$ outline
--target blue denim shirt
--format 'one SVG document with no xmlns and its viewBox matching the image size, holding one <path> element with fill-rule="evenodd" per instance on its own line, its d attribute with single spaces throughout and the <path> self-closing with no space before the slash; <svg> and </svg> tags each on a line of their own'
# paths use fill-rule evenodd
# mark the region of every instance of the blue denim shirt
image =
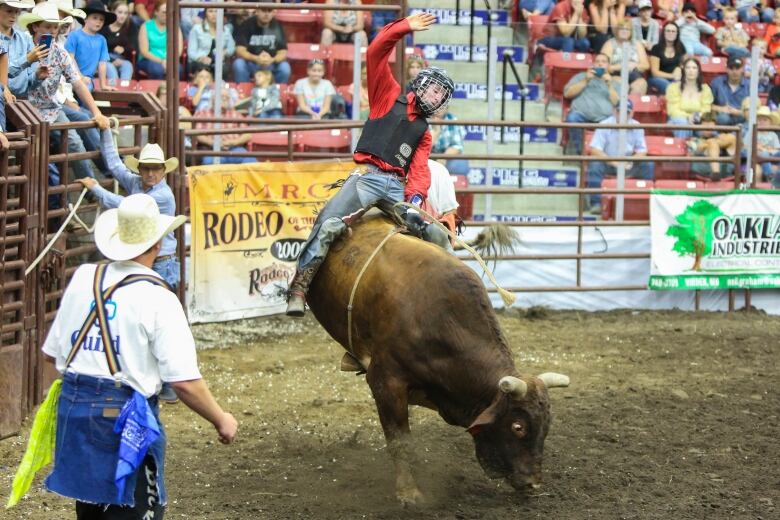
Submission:
<svg viewBox="0 0 780 520">
<path fill-rule="evenodd" d="M 737 90 L 732 90 L 728 83 L 728 78 L 726 74 L 715 78 L 710 85 L 714 97 L 713 105 L 722 106 L 729 106 L 740 109 L 743 101 L 749 94 L 749 79 L 743 77 Z"/>
<path fill-rule="evenodd" d="M 9 84 L 12 93 L 16 96 L 24 99 L 28 90 L 37 86 L 41 83 L 36 77 L 36 72 L 39 66 L 39 61 L 31 64 L 27 61 L 27 54 L 32 51 L 34 46 L 29 33 L 20 31 L 14 26 L 9 41 L 9 66 L 8 70 Z"/>
<path fill-rule="evenodd" d="M 148 190 L 143 187 L 140 176 L 131 172 L 122 161 L 118 154 L 110 130 L 103 130 L 101 134 L 101 152 L 108 169 L 128 195 L 140 193 L 144 193 L 151 196 L 157 203 L 161 214 L 175 216 L 176 208 L 175 198 L 165 179 Z M 90 191 L 98 198 L 99 203 L 106 208 L 117 208 L 125 197 L 113 193 L 96 184 Z M 171 255 L 176 253 L 177 241 L 172 231 L 162 238 L 162 246 L 159 256 Z"/>
<path fill-rule="evenodd" d="M 195 61 L 210 54 L 213 40 L 214 39 L 206 27 L 204 23 L 193 26 L 188 36 L 187 51 L 189 61 Z M 222 35 L 224 56 L 232 56 L 235 52 L 235 42 L 231 30 L 225 27 Z"/>
<path fill-rule="evenodd" d="M 625 154 L 621 154 L 618 144 L 619 142 L 619 129 L 596 128 L 589 147 L 601 150 L 608 156 L 612 157 L 624 155 L 631 156 L 637 153 L 647 152 L 644 130 L 640 129 L 629 129 L 626 131 L 625 150 Z M 600 122 L 604 124 L 616 124 L 616 119 L 614 115 Z M 639 124 L 635 119 L 631 119 L 627 124 Z"/>
</svg>

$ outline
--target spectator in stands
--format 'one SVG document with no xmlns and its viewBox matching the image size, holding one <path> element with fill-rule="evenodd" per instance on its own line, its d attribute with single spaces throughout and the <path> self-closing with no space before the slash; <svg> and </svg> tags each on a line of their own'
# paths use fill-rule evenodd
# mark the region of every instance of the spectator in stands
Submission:
<svg viewBox="0 0 780 520">
<path fill-rule="evenodd" d="M 107 77 L 113 77 L 122 80 L 131 80 L 134 72 L 132 60 L 138 38 L 137 29 L 129 18 L 129 8 L 126 0 L 114 0 L 110 5 L 110 10 L 116 17 L 113 23 L 106 23 L 100 33 L 106 39 L 110 61 L 107 65 Z"/>
<path fill-rule="evenodd" d="M 584 0 L 561 0 L 552 9 L 548 22 L 544 28 L 544 36 L 539 40 L 539 44 L 557 50 L 568 52 L 576 51 L 587 52 L 590 47 L 590 42 L 587 37 L 588 26 L 590 18 L 585 9 Z"/>
<path fill-rule="evenodd" d="M 758 91 L 761 93 L 768 93 L 774 84 L 775 79 L 776 69 L 771 59 L 765 57 L 767 49 L 766 42 L 762 39 L 757 37 L 752 40 L 752 45 L 759 48 L 759 64 L 757 68 L 759 76 Z M 748 79 L 751 75 L 752 70 L 751 59 L 745 59 L 745 74 Z"/>
<path fill-rule="evenodd" d="M 330 45 L 334 43 L 347 43 L 359 41 L 365 46 L 368 41 L 366 33 L 364 29 L 364 13 L 359 11 L 335 11 L 327 10 L 323 12 L 323 27 L 321 39 L 321 45 Z M 357 6 L 361 5 L 361 0 L 327 0 L 325 4 L 338 5 L 353 5 Z"/>
<path fill-rule="evenodd" d="M 425 67 L 425 61 L 423 57 L 417 54 L 412 54 L 407 57 L 407 67 L 406 65 L 407 79 L 406 90 L 407 92 L 411 91 L 411 86 L 418 73 Z"/>
<path fill-rule="evenodd" d="M 767 104 L 771 110 L 776 111 L 780 110 L 780 86 L 775 85 L 771 88 L 769 92 L 767 100 Z"/>
<path fill-rule="evenodd" d="M 436 113 L 428 119 L 431 123 L 430 128 L 433 144 L 431 153 L 453 156 L 462 155 L 464 152 L 464 140 L 465 134 L 464 127 L 459 125 L 443 125 L 434 123 L 445 121 L 455 121 L 457 118 L 449 112 L 447 106 L 443 110 Z M 446 166 L 450 173 L 457 175 L 467 175 L 469 172 L 469 164 L 466 159 L 458 158 L 446 159 Z"/>
<path fill-rule="evenodd" d="M 741 124 L 745 120 L 741 109 L 743 100 L 749 95 L 749 80 L 744 77 L 744 60 L 736 57 L 729 57 L 727 61 L 727 74 L 716 77 L 711 83 L 711 87 L 714 98 L 712 109 L 715 114 L 715 118 L 718 125 L 726 125 Z"/>
<path fill-rule="evenodd" d="M 191 105 L 196 112 L 200 111 L 204 111 L 208 109 L 212 102 L 213 92 L 213 77 L 211 73 L 208 69 L 204 68 L 196 73 L 191 86 L 187 87 L 187 95 L 190 99 Z"/>
<path fill-rule="evenodd" d="M 254 73 L 255 85 L 251 93 L 251 102 L 249 110 L 250 117 L 265 118 L 283 118 L 280 88 L 273 81 L 273 76 L 269 70 L 259 70 Z"/>
<path fill-rule="evenodd" d="M 618 4 L 617 0 L 592 0 L 588 6 L 588 10 L 592 24 L 592 31 L 588 36 L 592 51 L 596 53 L 600 52 L 605 43 L 614 35 L 614 31 L 618 23 L 623 20 L 624 11 L 618 11 L 621 7 L 624 8 L 623 4 Z"/>
<path fill-rule="evenodd" d="M 701 34 L 715 34 L 715 27 L 699 19 L 696 12 L 696 6 L 692 3 L 686 3 L 683 8 L 682 15 L 677 21 L 680 33 L 680 39 L 684 46 L 688 55 L 695 56 L 712 56 L 712 50 L 701 42 Z"/>
<path fill-rule="evenodd" d="M 555 3 L 553 0 L 519 0 L 519 8 L 523 20 L 528 21 L 531 16 L 542 15 L 549 15 L 551 12 Z"/>
<path fill-rule="evenodd" d="M 772 23 L 774 12 L 772 8 L 767 6 L 767 0 L 734 0 L 734 6 L 738 12 L 740 22 L 755 23 L 759 22 Z"/>
<path fill-rule="evenodd" d="M 692 125 L 700 123 L 702 115 L 712 111 L 713 95 L 709 86 L 703 83 L 701 67 L 698 61 L 693 58 L 687 58 L 683 64 L 683 78 L 681 82 L 676 82 L 670 85 L 666 92 L 668 122 L 673 125 Z M 673 136 L 680 138 L 687 138 L 692 136 L 692 130 L 673 130 Z"/>
<path fill-rule="evenodd" d="M 256 9 L 255 16 L 246 20 L 235 33 L 237 59 L 233 63 L 233 79 L 237 82 L 248 82 L 257 69 L 267 69 L 272 71 L 276 83 L 288 83 L 291 71 L 290 64 L 286 61 L 287 53 L 287 46 L 283 28 L 279 22 L 274 19 L 275 10 L 265 9 Z"/>
<path fill-rule="evenodd" d="M 47 59 L 49 51 L 43 46 L 34 47 L 29 35 L 15 26 L 22 9 L 31 9 L 35 4 L 21 0 L 0 0 L 0 45 L 6 43 L 8 47 L 8 82 L 5 86 L 9 92 L 3 96 L 12 95 L 16 97 L 25 98 L 28 90 L 31 86 L 41 81 L 36 77 L 41 61 Z"/>
<path fill-rule="evenodd" d="M 731 0 L 708 0 L 708 9 L 706 14 L 707 20 L 719 21 L 723 19 L 723 10 L 731 5 Z"/>
<path fill-rule="evenodd" d="M 737 26 L 737 10 L 732 7 L 728 7 L 723 10 L 723 19 L 724 25 L 718 28 L 715 34 L 716 43 L 721 52 L 729 56 L 734 56 L 742 58 L 746 58 L 750 54 L 748 50 L 749 36 L 741 26 Z"/>
<path fill-rule="evenodd" d="M 191 31 L 194 27 L 199 25 L 204 21 L 201 17 L 201 9 L 197 8 L 180 8 L 180 28 L 184 38 L 188 38 Z"/>
<path fill-rule="evenodd" d="M 214 75 L 214 67 L 216 46 L 215 42 L 216 30 L 217 8 L 206 8 L 204 20 L 193 27 L 188 36 L 187 55 L 190 73 L 205 67 Z M 236 46 L 230 28 L 224 27 L 221 35 L 223 43 L 222 47 L 223 59 L 234 55 Z"/>
<path fill-rule="evenodd" d="M 679 29 L 675 22 L 667 22 L 663 30 L 663 41 L 653 47 L 650 53 L 649 59 L 650 63 L 650 77 L 648 80 L 649 87 L 655 90 L 661 95 L 665 94 L 670 83 L 674 81 L 679 81 L 682 76 L 682 62 L 685 56 L 685 49 L 679 38 Z"/>
<path fill-rule="evenodd" d="M 617 86 L 609 72 L 609 58 L 603 54 L 598 54 L 594 59 L 592 67 L 585 72 L 579 73 L 572 77 L 565 86 L 563 92 L 564 98 L 571 101 L 571 108 L 566 118 L 566 122 L 577 123 L 596 123 L 608 118 L 612 114 L 614 106 L 618 103 L 619 97 Z M 580 154 L 582 150 L 582 129 L 569 129 L 570 145 L 574 154 Z"/>
<path fill-rule="evenodd" d="M 623 44 L 627 42 L 629 46 L 628 65 L 628 81 L 631 94 L 644 95 L 647 91 L 647 82 L 644 77 L 644 73 L 650 68 L 649 61 L 644 46 L 638 41 L 632 41 L 632 22 L 626 19 L 618 23 L 616 27 L 616 36 L 605 44 L 602 53 L 609 57 L 610 62 L 609 69 L 610 74 L 619 77 L 621 73 L 622 63 L 626 58 L 623 54 Z"/>
<path fill-rule="evenodd" d="M 332 118 L 331 103 L 336 93 L 334 86 L 329 80 L 323 78 L 325 70 L 323 59 L 311 59 L 307 65 L 307 77 L 297 80 L 294 86 L 294 93 L 297 101 L 296 116 L 310 118 L 315 120 Z"/>
<path fill-rule="evenodd" d="M 762 127 L 772 126 L 776 126 L 780 125 L 780 115 L 773 111 L 767 106 L 761 106 L 757 108 L 756 119 L 758 129 L 757 136 L 757 154 L 759 158 L 773 158 L 780 157 L 780 139 L 775 131 L 761 130 Z M 780 188 L 780 163 L 766 162 L 760 162 L 760 169 L 763 179 L 772 182 L 773 188 Z M 756 181 L 761 182 L 761 176 Z"/>
<path fill-rule="evenodd" d="M 69 34 L 64 47 L 75 59 L 80 72 L 87 80 L 90 91 L 93 87 L 92 79 L 97 75 L 100 90 L 115 90 L 115 87 L 106 80 L 111 79 L 112 83 L 116 84 L 117 74 L 109 78 L 107 74 L 107 67 L 109 60 L 107 42 L 100 32 L 106 22 L 113 23 L 116 19 L 116 15 L 106 10 L 100 0 L 92 0 L 85 8 L 86 17 L 83 28 L 73 31 Z"/>
<path fill-rule="evenodd" d="M 723 154 L 734 156 L 736 145 L 736 135 L 730 132 L 721 134 L 715 131 L 705 128 L 716 124 L 714 112 L 702 114 L 701 121 L 702 129 L 697 132 L 697 136 L 688 139 L 686 143 L 688 154 L 694 156 L 707 156 L 711 158 L 719 158 Z M 727 163 L 713 162 L 708 165 L 700 163 L 693 163 L 692 170 L 697 174 L 710 176 L 712 180 L 719 180 L 722 174 L 726 174 L 733 169 L 733 165 Z"/>
<path fill-rule="evenodd" d="M 79 29 L 84 23 L 86 17 L 86 13 L 82 9 L 74 8 L 74 4 L 73 0 L 55 0 L 61 20 L 70 17 L 70 20 L 68 24 L 63 24 L 59 29 L 55 37 L 60 45 L 64 46 L 66 39 L 71 32 Z M 40 2 L 36 0 L 36 4 Z"/>
<path fill-rule="evenodd" d="M 767 51 L 770 56 L 775 57 L 780 57 L 780 8 L 776 8 L 774 14 L 774 22 L 772 25 L 768 25 L 766 31 L 764 38 L 767 44 Z"/>
<path fill-rule="evenodd" d="M 163 107 L 167 107 L 167 87 L 165 82 L 162 82 L 158 87 L 155 95 Z M 193 116 L 187 108 L 180 104 L 179 103 L 178 108 L 179 118 Z M 179 121 L 179 128 L 181 129 L 188 130 L 192 128 L 192 123 L 188 122 L 183 122 Z M 192 144 L 190 136 L 185 136 L 185 144 L 184 142 L 185 149 L 192 149 Z"/>
<path fill-rule="evenodd" d="M 608 161 L 609 157 L 629 156 L 636 157 L 647 157 L 647 148 L 644 131 L 640 129 L 631 129 L 625 131 L 625 149 L 621 152 L 619 145 L 619 129 L 597 128 L 590 143 L 590 155 L 605 159 L 605 161 L 593 161 L 588 164 L 587 183 L 588 188 L 599 188 L 605 176 L 616 176 L 620 161 Z M 624 163 L 626 178 L 653 179 L 653 163 L 646 161 Z M 601 214 L 600 195 L 590 195 L 590 213 L 595 214 Z M 636 125 L 640 124 L 633 117 L 633 104 L 631 100 L 627 100 L 627 124 Z M 615 107 L 614 114 L 601 122 L 605 124 L 617 124 L 619 117 L 618 107 Z"/>
<path fill-rule="evenodd" d="M 138 40 L 138 46 L 140 55 L 137 65 L 139 70 L 143 72 L 151 79 L 165 79 L 167 64 L 167 34 L 166 23 L 167 9 L 166 0 L 155 0 L 154 5 L 153 18 L 144 22 L 139 31 Z M 178 48 L 183 49 L 183 37 L 181 31 L 177 28 Z"/>
<path fill-rule="evenodd" d="M 62 77 L 69 83 L 82 102 L 92 115 L 100 128 L 108 128 L 108 119 L 102 115 L 70 56 L 58 43 L 52 42 L 49 53 L 47 64 L 36 66 L 35 77 L 38 81 L 31 86 L 27 93 L 28 100 L 39 112 L 43 120 L 49 123 L 70 122 L 63 109 L 63 102 L 57 98 L 56 93 Z M 56 5 L 50 2 L 44 2 L 35 6 L 31 13 L 23 13 L 18 22 L 20 28 L 27 28 L 32 36 L 34 46 L 39 46 L 41 37 L 45 34 L 55 34 L 59 26 L 71 23 L 68 18 L 60 20 Z M 93 177 L 90 160 L 78 160 L 70 162 L 76 178 Z M 68 149 L 69 153 L 81 153 L 86 151 L 83 143 L 76 130 L 67 130 Z"/>
<path fill-rule="evenodd" d="M 632 27 L 633 41 L 641 43 L 647 52 L 651 51 L 655 45 L 659 44 L 660 32 L 660 26 L 657 20 L 652 17 L 653 13 L 652 0 L 638 0 L 639 16 L 632 19 Z"/>
<path fill-rule="evenodd" d="M 662 20 L 668 22 L 677 20 L 683 8 L 683 0 L 657 0 L 657 16 Z"/>
<path fill-rule="evenodd" d="M 245 117 L 235 110 L 234 106 L 237 100 L 237 91 L 226 87 L 222 91 L 222 118 L 234 119 L 235 123 L 222 123 L 222 128 L 240 128 L 247 125 L 239 122 Z M 244 153 L 248 151 L 245 146 L 251 139 L 251 133 L 238 133 L 234 134 L 224 134 L 220 136 L 220 147 L 222 151 L 228 151 L 236 153 Z M 219 161 L 223 164 L 236 164 L 257 162 L 253 157 L 221 156 Z M 214 144 L 215 136 L 211 135 L 201 135 L 196 138 L 198 143 L 212 149 Z M 194 117 L 215 118 L 213 104 L 209 109 L 195 112 Z M 195 129 L 213 128 L 214 123 L 196 123 Z M 216 157 L 203 157 L 203 165 L 215 164 Z"/>
<path fill-rule="evenodd" d="M 155 8 L 156 0 L 133 0 L 132 4 L 132 22 L 138 27 L 142 26 L 143 24 L 151 19 Z"/>
</svg>

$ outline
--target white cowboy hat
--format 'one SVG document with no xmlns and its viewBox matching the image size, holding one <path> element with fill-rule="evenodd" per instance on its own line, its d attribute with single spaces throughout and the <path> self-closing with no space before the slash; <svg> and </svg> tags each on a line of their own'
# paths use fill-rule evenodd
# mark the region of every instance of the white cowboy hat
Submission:
<svg viewBox="0 0 780 520">
<path fill-rule="evenodd" d="M 20 9 L 31 9 L 35 7 L 35 0 L 0 0 L 0 4 L 4 4 Z"/>
<path fill-rule="evenodd" d="M 32 8 L 32 12 L 26 12 L 21 14 L 17 23 L 23 29 L 27 27 L 30 23 L 44 22 L 62 25 L 72 24 L 72 17 L 60 18 L 57 5 L 52 2 L 43 2 L 36 5 Z"/>
<path fill-rule="evenodd" d="M 117 261 L 127 260 L 135 258 L 147 251 L 167 234 L 186 222 L 186 216 L 173 216 L 161 215 L 157 204 L 151 196 L 144 194 L 135 194 L 125 197 L 117 208 L 108 210 L 100 215 L 95 224 L 94 236 L 97 247 L 105 257 Z"/>
<path fill-rule="evenodd" d="M 139 158 L 131 156 L 127 156 L 124 161 L 127 167 L 132 171 L 138 173 L 140 164 L 161 164 L 165 166 L 165 173 L 169 173 L 177 168 L 179 164 L 178 159 L 172 157 L 166 160 L 162 148 L 157 144 L 149 143 L 141 150 Z"/>
<path fill-rule="evenodd" d="M 768 106 L 764 105 L 758 107 L 756 113 L 756 117 L 768 117 L 773 125 L 778 125 L 780 122 L 780 115 L 776 112 L 772 111 Z"/>
<path fill-rule="evenodd" d="M 56 4 L 59 11 L 62 11 L 71 16 L 78 18 L 85 19 L 87 15 L 82 9 L 75 8 L 74 5 L 73 0 L 54 0 L 55 5 Z"/>
</svg>

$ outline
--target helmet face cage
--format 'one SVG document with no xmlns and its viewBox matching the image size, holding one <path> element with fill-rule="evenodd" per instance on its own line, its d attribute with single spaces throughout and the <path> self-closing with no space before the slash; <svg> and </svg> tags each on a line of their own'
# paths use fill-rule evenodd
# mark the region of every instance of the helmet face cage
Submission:
<svg viewBox="0 0 780 520">
<path fill-rule="evenodd" d="M 425 116 L 429 116 L 440 110 L 447 105 L 452 97 L 454 90 L 454 83 L 443 69 L 436 67 L 429 67 L 420 71 L 413 82 L 412 89 L 415 95 L 417 103 L 421 111 Z M 435 95 L 440 92 L 440 96 Z"/>
</svg>

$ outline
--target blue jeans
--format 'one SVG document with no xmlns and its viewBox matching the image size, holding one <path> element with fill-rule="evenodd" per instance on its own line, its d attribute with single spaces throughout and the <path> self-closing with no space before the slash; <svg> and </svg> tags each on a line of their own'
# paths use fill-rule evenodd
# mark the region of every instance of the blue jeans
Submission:
<svg viewBox="0 0 780 520">
<path fill-rule="evenodd" d="M 152 269 L 157 273 L 175 290 L 176 290 L 180 281 L 180 263 L 176 257 L 171 258 L 156 260 L 153 265 Z"/>
<path fill-rule="evenodd" d="M 564 52 L 571 52 L 576 50 L 578 52 L 588 52 L 590 48 L 590 41 L 586 38 L 580 38 L 576 39 L 572 37 L 556 36 L 550 36 L 538 40 L 538 43 L 550 48 Z"/>
<path fill-rule="evenodd" d="M 5 107 L 4 86 L 0 85 L 0 129 L 3 133 L 7 133 L 6 120 Z"/>
<path fill-rule="evenodd" d="M 669 117 L 668 123 L 672 125 L 686 125 L 690 124 L 689 120 L 684 117 Z M 693 131 L 689 130 L 673 130 L 672 133 L 675 138 L 684 138 L 686 139 L 693 136 Z"/>
<path fill-rule="evenodd" d="M 666 91 L 668 87 L 672 81 L 665 78 L 655 77 L 648 77 L 648 87 L 657 91 L 661 95 L 665 95 Z"/>
<path fill-rule="evenodd" d="M 750 53 L 748 49 L 743 47 L 729 46 L 723 49 L 724 54 L 730 57 L 745 58 L 749 57 Z"/>
<path fill-rule="evenodd" d="M 569 139 L 576 154 L 580 154 L 583 149 L 583 129 L 571 129 L 567 129 L 569 134 Z M 566 122 L 577 123 L 593 123 L 598 121 L 592 121 L 586 118 L 583 114 L 573 110 L 571 110 L 567 115 Z"/>
<path fill-rule="evenodd" d="M 166 75 L 166 69 L 159 63 L 144 59 L 138 61 L 137 64 L 138 70 L 146 73 L 149 79 L 165 79 Z M 182 66 L 179 62 L 178 67 L 179 78 L 181 77 L 183 70 Z"/>
<path fill-rule="evenodd" d="M 286 61 L 278 62 L 274 62 L 271 66 L 263 67 L 258 64 L 238 58 L 233 61 L 232 69 L 233 71 L 233 81 L 240 83 L 250 81 L 256 71 L 262 69 L 271 71 L 275 82 L 284 84 L 288 83 L 291 73 L 290 64 Z"/>
<path fill-rule="evenodd" d="M 127 60 L 122 56 L 114 53 L 109 53 L 110 60 L 107 64 L 106 71 L 106 78 L 109 79 L 132 80 L 133 74 L 133 66 L 131 62 Z M 120 60 L 119 68 L 112 62 L 116 60 Z"/>
<path fill-rule="evenodd" d="M 95 127 L 76 130 L 83 143 L 84 147 L 87 151 L 96 151 L 100 150 L 100 137 L 99 130 Z M 78 122 L 91 121 L 93 118 L 92 114 L 85 108 L 81 107 L 78 109 L 73 108 L 68 105 L 63 105 L 63 110 L 68 119 L 73 122 Z M 102 172 L 107 172 L 107 166 L 101 155 L 94 162 Z"/>
<path fill-rule="evenodd" d="M 251 157 L 240 157 L 222 156 L 219 158 L 221 164 L 232 164 L 253 163 L 258 161 L 257 158 Z M 207 157 L 209 156 L 203 158 L 203 165 L 209 165 L 214 164 L 216 157 Z M 247 152 L 247 149 L 244 147 L 233 147 L 229 150 L 232 152 Z"/>
<path fill-rule="evenodd" d="M 716 115 L 716 125 L 736 125 L 741 124 L 746 121 L 743 116 L 740 116 L 728 114 L 719 111 Z"/>
<path fill-rule="evenodd" d="M 116 387 L 113 378 L 99 378 L 66 372 L 63 377 L 62 390 L 57 410 L 56 448 L 53 469 L 45 481 L 45 488 L 60 495 L 95 504 L 134 505 L 134 494 L 138 472 L 128 478 L 122 498 L 118 500 L 114 477 L 118 458 L 119 434 L 112 431 L 117 416 L 106 413 L 106 409 L 116 413 L 133 394 L 133 390 L 127 386 Z M 160 503 L 164 505 L 167 500 L 164 482 L 164 464 L 166 437 L 164 429 L 159 420 L 157 398 L 153 397 L 148 400 L 151 409 L 160 426 L 160 435 L 149 448 L 147 455 L 154 458 L 157 469 L 157 483 Z"/>
<path fill-rule="evenodd" d="M 74 176 L 76 179 L 88 177 L 94 178 L 94 174 L 90 160 L 85 159 L 83 160 L 69 161 L 69 168 L 73 173 L 71 180 Z M 70 153 L 81 153 L 86 151 L 85 147 L 79 134 L 75 129 L 67 130 L 67 151 Z M 50 145 L 54 148 L 55 153 L 59 153 L 59 148 L 61 131 L 52 131 L 50 134 Z M 54 123 L 66 123 L 71 121 L 66 115 L 64 110 L 60 110 Z M 63 178 L 63 183 L 71 182 Z"/>
<path fill-rule="evenodd" d="M 693 56 L 712 56 L 713 54 L 712 50 L 708 47 L 699 41 L 695 42 L 684 41 L 682 42 L 687 54 Z"/>
<path fill-rule="evenodd" d="M 344 217 L 356 218 L 364 211 L 373 206 L 377 205 L 385 211 L 390 211 L 394 203 L 404 200 L 404 184 L 395 176 L 371 173 L 375 168 L 371 166 L 369 172 L 363 175 L 350 175 L 338 193 L 331 199 L 327 203 L 318 215 L 311 233 L 299 256 L 298 263 L 298 270 L 306 268 L 313 260 L 325 258 L 333 241 L 347 228 Z"/>
<path fill-rule="evenodd" d="M 260 113 L 255 117 L 262 118 L 283 118 L 284 115 L 281 109 L 271 109 Z"/>
<path fill-rule="evenodd" d="M 613 176 L 617 176 L 617 169 L 613 166 L 601 161 L 589 162 L 587 176 L 587 188 L 599 188 L 605 175 Z M 648 180 L 653 179 L 654 169 L 654 164 L 651 162 L 634 162 L 632 168 L 625 172 L 627 178 L 643 179 Z M 601 195 L 590 195 L 590 205 L 600 204 Z"/>
<path fill-rule="evenodd" d="M 759 9 L 760 15 L 754 15 L 750 13 L 751 7 L 745 7 L 737 10 L 738 12 L 738 17 L 741 22 L 754 23 L 760 22 L 767 23 L 773 23 L 774 10 L 770 7 Z"/>
</svg>

